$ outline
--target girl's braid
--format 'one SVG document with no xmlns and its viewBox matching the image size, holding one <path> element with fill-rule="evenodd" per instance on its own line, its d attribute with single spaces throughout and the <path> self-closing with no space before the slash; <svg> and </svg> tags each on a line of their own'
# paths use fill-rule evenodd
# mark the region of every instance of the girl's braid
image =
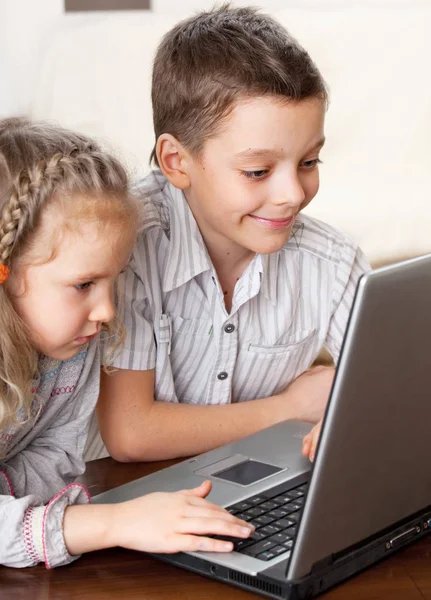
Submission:
<svg viewBox="0 0 431 600">
<path fill-rule="evenodd" d="M 41 160 L 34 168 L 22 170 L 13 182 L 9 201 L 4 204 L 0 217 L 0 263 L 6 263 L 20 239 L 22 231 L 32 231 L 44 204 L 52 197 L 56 187 L 60 185 L 64 189 L 77 184 L 82 177 L 95 189 L 100 188 L 103 162 L 99 160 L 101 153 L 97 145 L 89 144 L 84 148 L 73 147 L 66 155 L 58 151 L 48 160 Z"/>
</svg>

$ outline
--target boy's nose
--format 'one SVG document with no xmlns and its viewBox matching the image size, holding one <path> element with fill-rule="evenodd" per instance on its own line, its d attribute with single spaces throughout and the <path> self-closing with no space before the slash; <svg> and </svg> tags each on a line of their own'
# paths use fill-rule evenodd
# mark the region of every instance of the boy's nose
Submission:
<svg viewBox="0 0 431 600">
<path fill-rule="evenodd" d="M 279 204 L 285 204 L 295 208 L 301 206 L 305 199 L 305 191 L 298 178 L 290 177 L 283 181 L 274 197 L 274 203 Z"/>
</svg>

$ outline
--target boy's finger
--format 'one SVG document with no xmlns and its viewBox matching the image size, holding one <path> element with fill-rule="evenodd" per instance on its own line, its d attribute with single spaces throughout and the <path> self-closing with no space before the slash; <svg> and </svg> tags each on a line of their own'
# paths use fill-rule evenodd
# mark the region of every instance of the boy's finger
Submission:
<svg viewBox="0 0 431 600">
<path fill-rule="evenodd" d="M 310 432 L 304 436 L 303 439 L 303 446 L 304 444 L 305 443 L 309 443 L 312 438 L 312 432 Z"/>
<path fill-rule="evenodd" d="M 311 449 L 309 455 L 310 461 L 313 462 L 314 462 L 315 455 L 317 444 L 319 437 L 319 432 L 316 432 L 315 437 L 314 435 L 313 440 L 311 445 Z"/>
</svg>

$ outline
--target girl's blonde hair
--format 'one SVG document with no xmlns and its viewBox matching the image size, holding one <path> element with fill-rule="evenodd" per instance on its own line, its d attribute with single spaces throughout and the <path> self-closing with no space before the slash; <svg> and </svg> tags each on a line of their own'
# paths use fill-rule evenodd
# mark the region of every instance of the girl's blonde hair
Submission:
<svg viewBox="0 0 431 600">
<path fill-rule="evenodd" d="M 127 232 L 136 231 L 137 215 L 136 205 L 129 192 L 128 178 L 125 170 L 115 158 L 102 151 L 96 143 L 82 135 L 44 123 L 35 123 L 23 118 L 0 119 L 0 263 L 6 266 L 12 276 L 17 265 L 24 262 L 41 228 L 42 215 L 48 208 L 61 209 L 69 216 L 68 225 L 87 219 L 96 220 L 127 228 Z M 33 400 L 31 384 L 37 370 L 38 355 L 31 345 L 27 329 L 14 308 L 7 282 L 0 285 L 0 431 L 10 422 L 24 421 L 28 418 Z M 115 343 L 108 347 L 107 355 L 112 356 L 114 349 L 124 340 L 124 328 L 117 316 L 106 327 Z"/>
</svg>

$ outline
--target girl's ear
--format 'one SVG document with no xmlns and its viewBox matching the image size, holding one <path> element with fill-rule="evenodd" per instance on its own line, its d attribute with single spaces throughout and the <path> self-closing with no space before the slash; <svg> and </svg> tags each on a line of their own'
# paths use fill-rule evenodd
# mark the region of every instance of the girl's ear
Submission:
<svg viewBox="0 0 431 600">
<path fill-rule="evenodd" d="M 156 153 L 159 165 L 162 172 L 172 185 L 182 190 L 187 189 L 190 185 L 190 180 L 187 171 L 187 166 L 189 154 L 178 140 L 170 134 L 164 133 L 159 136 L 156 146 Z"/>
</svg>

